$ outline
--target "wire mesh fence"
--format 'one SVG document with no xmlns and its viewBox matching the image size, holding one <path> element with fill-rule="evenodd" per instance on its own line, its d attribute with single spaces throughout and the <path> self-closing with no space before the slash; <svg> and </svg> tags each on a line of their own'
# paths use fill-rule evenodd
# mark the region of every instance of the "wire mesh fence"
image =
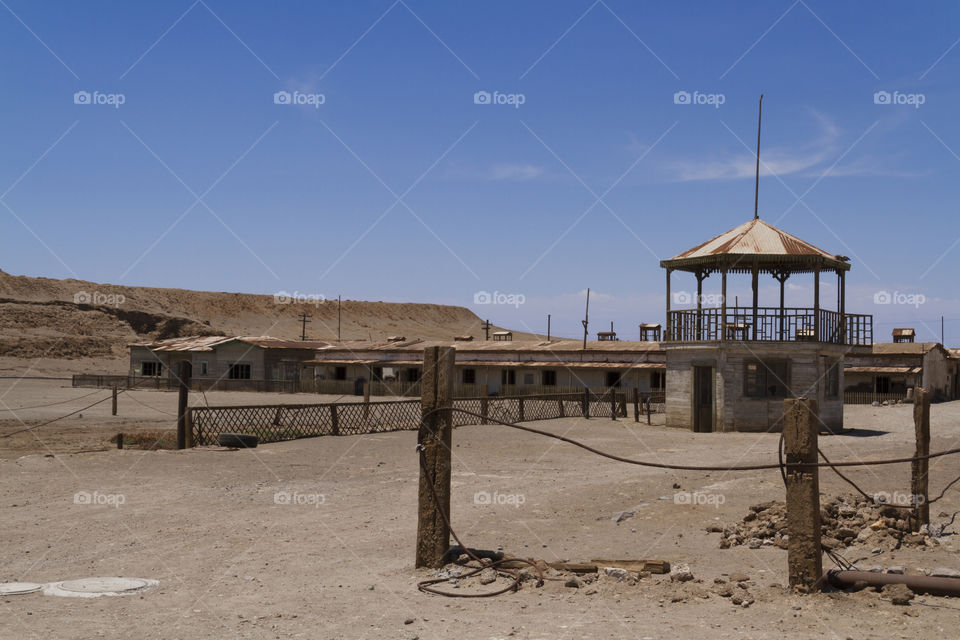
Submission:
<svg viewBox="0 0 960 640">
<path fill-rule="evenodd" d="M 198 445 L 216 445 L 222 433 L 237 433 L 256 435 L 261 443 L 267 443 L 329 435 L 354 435 L 418 429 L 422 415 L 419 399 L 362 403 L 331 403 L 325 404 L 192 407 L 189 412 L 193 444 Z M 627 395 L 622 392 L 611 393 L 573 392 L 533 396 L 456 398 L 453 402 L 455 408 L 467 410 L 481 417 L 477 417 L 459 412 L 454 413 L 454 426 L 488 423 L 488 419 L 508 422 L 520 422 L 575 417 L 610 417 L 616 409 L 616 416 L 627 416 Z"/>
</svg>

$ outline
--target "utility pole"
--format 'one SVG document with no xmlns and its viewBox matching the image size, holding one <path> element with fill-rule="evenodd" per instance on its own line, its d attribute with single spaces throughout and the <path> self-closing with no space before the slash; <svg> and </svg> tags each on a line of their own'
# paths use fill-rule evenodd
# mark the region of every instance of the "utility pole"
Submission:
<svg viewBox="0 0 960 640">
<path fill-rule="evenodd" d="M 481 327 L 485 332 L 485 340 L 489 341 L 489 332 L 491 328 L 491 324 L 488 318 L 481 326 Z"/>
<path fill-rule="evenodd" d="M 588 287 L 587 291 L 586 302 L 585 317 L 582 323 L 584 330 L 583 345 L 583 349 L 586 350 L 588 334 L 588 326 L 589 304 L 590 290 Z"/>
<path fill-rule="evenodd" d="M 342 296 L 338 295 L 338 333 L 337 331 L 338 338 L 338 342 L 342 341 L 341 340 L 341 297 Z"/>
<path fill-rule="evenodd" d="M 304 313 L 299 314 L 298 318 L 301 322 L 302 326 L 301 335 L 301 341 L 306 341 L 305 327 L 306 323 L 311 322 L 312 315 L 308 314 L 304 312 Z"/>
<path fill-rule="evenodd" d="M 552 315 L 548 314 L 547 331 L 547 341 L 550 342 L 551 336 L 551 316 Z"/>
</svg>

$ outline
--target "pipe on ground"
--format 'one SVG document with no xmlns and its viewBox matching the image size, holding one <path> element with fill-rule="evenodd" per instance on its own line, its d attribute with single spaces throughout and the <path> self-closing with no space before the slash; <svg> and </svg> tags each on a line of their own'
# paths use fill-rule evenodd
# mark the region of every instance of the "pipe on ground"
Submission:
<svg viewBox="0 0 960 640">
<path fill-rule="evenodd" d="M 917 576 L 861 571 L 839 570 L 826 571 L 825 579 L 830 585 L 840 589 L 853 587 L 857 582 L 869 586 L 881 586 L 889 584 L 904 584 L 914 592 L 934 595 L 951 596 L 960 596 L 960 578 Z"/>
</svg>

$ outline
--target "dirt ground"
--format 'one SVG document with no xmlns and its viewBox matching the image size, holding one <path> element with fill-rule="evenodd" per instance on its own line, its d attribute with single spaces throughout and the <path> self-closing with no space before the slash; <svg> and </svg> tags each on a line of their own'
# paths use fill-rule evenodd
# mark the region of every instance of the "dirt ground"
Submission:
<svg viewBox="0 0 960 640">
<path fill-rule="evenodd" d="M 689 565 L 696 580 L 678 585 L 657 574 L 632 585 L 606 578 L 579 590 L 556 580 L 490 599 L 453 599 L 419 593 L 414 583 L 432 574 L 413 570 L 418 470 L 414 432 L 307 439 L 240 451 L 146 451 L 109 448 L 108 436 L 120 430 L 170 428 L 176 394 L 144 391 L 120 400 L 120 417 L 110 417 L 108 402 L 29 436 L 1 437 L 23 426 L 6 411 L 0 438 L 0 581 L 46 582 L 96 576 L 125 576 L 158 579 L 161 586 L 140 595 L 86 599 L 33 594 L 1 598 L 0 638 L 24 638 L 450 638 L 907 638 L 954 635 L 960 606 L 954 599 L 919 596 L 910 606 L 895 606 L 874 590 L 800 596 L 787 591 L 786 551 L 773 547 L 719 549 L 719 534 L 705 532 L 708 524 L 738 522 L 756 502 L 784 499 L 778 471 L 723 473 L 661 471 L 608 461 L 569 445 L 498 426 L 469 426 L 454 431 L 453 527 L 469 546 L 548 560 L 584 561 L 599 557 L 660 559 Z M 548 420 L 534 425 L 628 457 L 685 464 L 775 462 L 777 434 L 696 434 L 630 420 Z M 848 434 L 821 438 L 821 448 L 835 461 L 913 454 L 911 407 L 847 407 Z M 64 388 L 50 381 L 0 381 L 0 401 L 12 408 L 73 399 L 55 407 L 16 411 L 28 422 L 69 412 L 89 401 L 77 397 L 94 390 Z M 842 552 L 861 567 L 903 565 L 909 573 L 940 566 L 960 569 L 956 541 L 948 535 L 940 546 L 872 554 L 869 544 Z M 909 465 L 850 470 L 849 475 L 870 491 L 905 492 L 909 486 Z M 933 450 L 956 446 L 960 431 L 960 402 L 933 406 Z M 755 602 L 747 609 L 713 593 L 715 578 L 746 572 Z M 960 473 L 960 457 L 931 461 L 932 493 Z M 930 509 L 934 523 L 960 509 L 957 487 Z M 219 393 L 209 403 L 264 403 L 266 394 Z M 849 491 L 830 470 L 820 472 L 824 497 Z M 698 491 L 714 497 L 710 504 L 677 504 L 675 493 Z M 110 503 L 75 504 L 77 492 L 96 493 Z M 466 580 L 459 590 L 473 591 L 505 584 L 502 578 L 494 586 Z M 302 402 L 306 396 L 276 395 L 268 401 Z M 633 510 L 634 517 L 615 524 L 612 514 Z M 68 453 L 85 448 L 107 448 L 94 453 Z"/>
</svg>

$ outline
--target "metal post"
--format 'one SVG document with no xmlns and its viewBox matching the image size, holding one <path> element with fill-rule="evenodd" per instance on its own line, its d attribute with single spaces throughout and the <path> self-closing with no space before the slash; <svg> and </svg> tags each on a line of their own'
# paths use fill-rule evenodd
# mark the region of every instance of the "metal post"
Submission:
<svg viewBox="0 0 960 640">
<path fill-rule="evenodd" d="M 452 413 L 455 349 L 448 347 L 431 347 L 424 350 L 424 367 L 421 391 L 422 418 L 418 435 L 418 454 L 421 466 L 419 478 L 418 503 L 418 523 L 415 567 L 439 568 L 443 566 L 444 558 L 449 548 L 449 527 L 444 514 L 450 514 L 451 474 Z"/>
<path fill-rule="evenodd" d="M 929 459 L 911 461 L 911 490 L 913 502 L 916 507 L 911 523 L 913 531 L 918 531 L 923 524 L 929 525 L 928 482 Z M 914 393 L 914 405 L 913 410 L 916 441 L 915 457 L 925 456 L 929 454 L 930 444 L 930 393 L 922 387 L 916 387 Z"/>
<path fill-rule="evenodd" d="M 178 380 L 179 378 L 179 391 L 177 421 L 177 449 L 185 449 L 187 446 L 187 418 L 188 398 L 192 366 L 190 362 L 185 361 L 181 361 L 179 367 Z"/>
<path fill-rule="evenodd" d="M 582 405 L 582 414 L 585 419 L 590 419 L 590 393 L 588 388 L 584 388 L 583 394 Z"/>
<path fill-rule="evenodd" d="M 112 415 L 116 417 L 118 407 L 117 403 L 118 395 L 118 390 L 116 386 L 113 386 L 112 391 Z"/>
<path fill-rule="evenodd" d="M 815 399 L 803 398 L 789 398 L 784 401 L 783 435 L 786 466 L 786 506 L 789 538 L 788 543 L 788 569 L 790 586 L 806 592 L 818 590 L 822 572 L 821 528 L 818 467 L 797 467 L 798 463 L 816 463 L 818 459 L 818 406 Z"/>
<path fill-rule="evenodd" d="M 635 422 L 639 422 L 640 410 L 640 402 L 639 389 L 634 387 L 634 398 L 633 398 Z"/>
</svg>

